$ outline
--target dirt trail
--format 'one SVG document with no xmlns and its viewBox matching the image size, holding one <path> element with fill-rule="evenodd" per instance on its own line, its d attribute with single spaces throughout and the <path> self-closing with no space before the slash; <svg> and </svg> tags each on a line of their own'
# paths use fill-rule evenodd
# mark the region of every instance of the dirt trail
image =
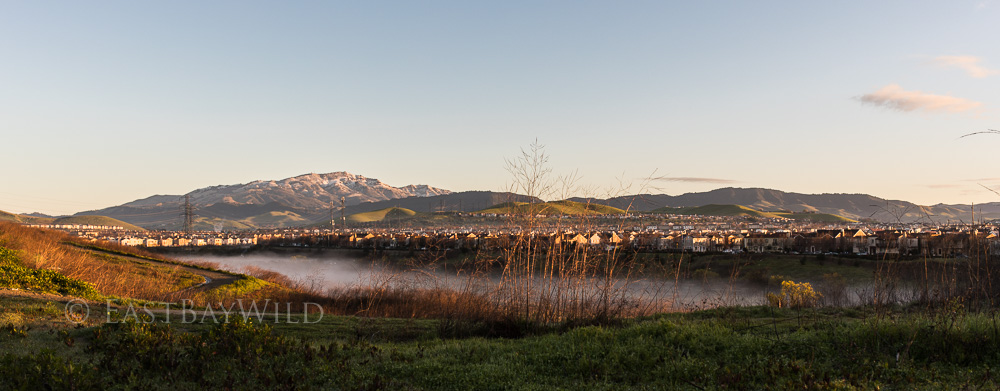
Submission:
<svg viewBox="0 0 1000 391">
<path fill-rule="evenodd" d="M 223 272 L 203 269 L 181 263 L 174 263 L 155 261 L 147 259 L 115 252 L 103 251 L 98 249 L 88 248 L 80 248 L 80 250 L 95 254 L 101 254 L 126 259 L 137 262 L 160 265 L 168 267 L 178 267 L 183 270 L 202 277 L 206 280 L 202 283 L 176 292 L 190 292 L 194 293 L 206 291 L 222 286 L 233 283 L 242 278 L 241 276 Z"/>
</svg>

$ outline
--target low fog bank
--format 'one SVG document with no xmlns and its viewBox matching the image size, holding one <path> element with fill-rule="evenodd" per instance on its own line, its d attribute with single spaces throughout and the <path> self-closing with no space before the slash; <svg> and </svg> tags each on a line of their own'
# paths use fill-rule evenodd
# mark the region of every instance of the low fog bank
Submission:
<svg viewBox="0 0 1000 391">
<path fill-rule="evenodd" d="M 215 264 L 221 269 L 241 273 L 249 266 L 282 273 L 294 281 L 326 290 L 356 286 L 387 286 L 486 291 L 490 285 L 495 287 L 501 280 L 496 276 L 479 276 L 475 278 L 440 270 L 402 270 L 375 265 L 369 261 L 361 261 L 333 253 L 307 256 L 272 253 L 251 254 L 230 256 L 208 255 L 186 255 L 176 256 L 183 261 L 205 262 Z M 765 303 L 767 288 L 739 281 L 732 282 L 724 279 L 697 280 L 681 279 L 640 279 L 628 280 L 616 279 L 613 285 L 614 296 L 645 302 L 654 301 L 668 302 L 670 307 L 679 310 L 686 310 L 727 305 L 759 305 Z M 586 290 L 599 290 L 603 285 L 603 280 L 594 278 L 586 283 Z"/>
<path fill-rule="evenodd" d="M 347 287 L 358 284 L 369 279 L 373 273 L 371 264 L 362 263 L 353 259 L 328 253 L 318 257 L 306 257 L 299 255 L 291 255 L 271 253 L 257 253 L 245 255 L 229 256 L 207 255 L 179 255 L 175 257 L 183 261 L 205 262 L 217 264 L 220 269 L 236 272 L 244 272 L 247 266 L 255 267 L 280 273 L 295 281 L 304 282 L 309 286 L 316 286 L 326 289 Z"/>
<path fill-rule="evenodd" d="M 248 266 L 278 272 L 306 286 L 319 288 L 324 291 L 359 286 L 369 286 L 411 288 L 440 288 L 456 290 L 471 290 L 485 293 L 501 282 L 499 276 L 471 276 L 440 270 L 403 270 L 374 264 L 370 261 L 361 261 L 335 253 L 314 254 L 309 256 L 272 253 L 258 253 L 246 255 L 226 256 L 213 255 L 177 256 L 180 260 L 212 263 L 225 270 L 243 273 Z M 675 310 L 687 310 L 736 305 L 762 305 L 767 303 L 766 294 L 781 288 L 721 278 L 695 279 L 677 279 L 640 278 L 631 280 L 615 279 L 611 286 L 612 296 L 643 303 L 660 302 Z M 825 296 L 823 301 L 830 305 L 854 305 L 864 302 L 870 302 L 877 296 L 882 296 L 881 290 L 869 285 L 842 286 L 835 290 L 824 289 L 823 283 L 813 284 Z M 912 288 L 897 287 L 890 297 L 879 298 L 883 302 L 906 302 L 912 300 L 915 292 Z M 595 294 L 605 287 L 604 279 L 592 278 L 576 286 Z M 539 288 L 544 287 L 544 281 L 538 278 Z"/>
</svg>

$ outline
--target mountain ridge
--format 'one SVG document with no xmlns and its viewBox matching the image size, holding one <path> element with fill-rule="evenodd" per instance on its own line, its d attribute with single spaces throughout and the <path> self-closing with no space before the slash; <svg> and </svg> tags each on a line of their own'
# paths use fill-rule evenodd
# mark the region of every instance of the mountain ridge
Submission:
<svg viewBox="0 0 1000 391">
<path fill-rule="evenodd" d="M 446 211 L 473 212 L 506 202 L 543 202 L 537 198 L 517 194 L 485 191 L 454 192 L 426 185 L 391 186 L 377 179 L 340 171 L 324 174 L 311 173 L 278 180 L 258 180 L 242 184 L 210 186 L 187 192 L 199 220 L 234 227 L 276 228 L 302 226 L 304 221 L 323 222 L 344 213 L 348 215 L 392 208 L 401 208 L 423 213 Z M 708 191 L 676 195 L 662 194 L 629 195 L 605 199 L 573 197 L 565 201 L 597 204 L 635 212 L 648 212 L 664 208 L 698 207 L 706 205 L 741 205 L 764 212 L 831 214 L 854 220 L 872 220 L 884 222 L 926 222 L 935 223 L 971 221 L 972 211 L 969 205 L 940 204 L 924 206 L 901 200 L 889 200 L 866 194 L 852 193 L 832 193 L 810 194 L 783 191 L 774 189 L 725 187 Z M 81 212 L 76 215 L 102 215 L 151 229 L 180 229 L 182 224 L 183 195 L 154 195 L 124 204 L 98 210 Z M 1000 202 L 976 205 L 976 218 L 1000 219 Z M 340 211 L 340 197 L 345 200 L 346 210 Z"/>
<path fill-rule="evenodd" d="M 818 212 L 837 215 L 855 220 L 870 219 L 886 222 L 922 222 L 941 223 L 949 221 L 971 221 L 972 213 L 969 205 L 957 205 L 939 204 L 932 206 L 924 206 L 901 200 L 889 200 L 866 194 L 852 193 L 832 193 L 810 194 L 790 192 L 763 188 L 742 188 L 728 187 L 698 193 L 686 193 L 675 196 L 664 194 L 651 194 L 620 196 L 607 199 L 583 198 L 569 198 L 574 201 L 599 203 L 633 211 L 642 212 L 664 207 L 694 207 L 712 204 L 727 204 L 742 205 L 762 211 Z M 981 217 L 992 219 L 1000 218 L 1000 202 L 977 205 L 977 220 Z"/>
</svg>

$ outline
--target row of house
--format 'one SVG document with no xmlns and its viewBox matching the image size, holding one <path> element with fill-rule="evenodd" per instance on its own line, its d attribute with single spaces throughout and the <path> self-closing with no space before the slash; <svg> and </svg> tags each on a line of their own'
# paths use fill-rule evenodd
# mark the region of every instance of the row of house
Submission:
<svg viewBox="0 0 1000 391">
<path fill-rule="evenodd" d="M 989 246 L 1000 251 L 1000 240 L 996 232 L 942 232 L 938 231 L 912 232 L 893 230 L 858 229 L 830 229 L 805 232 L 786 231 L 780 232 L 583 232 L 533 233 L 523 234 L 483 232 L 437 233 L 382 232 L 276 235 L 260 238 L 259 244 L 267 246 L 307 246 L 353 248 L 402 249 L 468 249 L 497 250 L 527 244 L 529 238 L 533 244 L 551 247 L 594 248 L 606 250 L 617 248 L 628 248 L 643 252 L 666 251 L 697 252 L 798 253 L 806 254 L 829 253 L 847 253 L 863 255 L 882 255 L 889 254 L 949 257 L 973 254 L 978 246 Z"/>
<path fill-rule="evenodd" d="M 122 231 L 126 229 L 122 226 L 97 225 L 83 224 L 26 224 L 27 227 L 50 229 L 68 230 L 101 231 Z"/>
<path fill-rule="evenodd" d="M 199 246 L 252 246 L 257 244 L 257 238 L 253 236 L 229 236 L 207 237 L 155 237 L 127 236 L 125 237 L 104 237 L 98 238 L 103 240 L 127 246 L 156 247 L 176 247 Z"/>
</svg>

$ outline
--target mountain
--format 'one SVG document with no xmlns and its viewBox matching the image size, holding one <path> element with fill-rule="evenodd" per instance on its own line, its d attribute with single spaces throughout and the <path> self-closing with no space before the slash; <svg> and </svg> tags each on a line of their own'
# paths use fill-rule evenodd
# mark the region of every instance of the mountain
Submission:
<svg viewBox="0 0 1000 391">
<path fill-rule="evenodd" d="M 972 214 L 970 205 L 947 205 L 921 206 L 905 201 L 884 199 L 864 194 L 802 194 L 762 188 L 722 188 L 706 192 L 690 193 L 674 196 L 664 194 L 654 195 L 634 195 L 605 199 L 583 198 L 570 198 L 574 201 L 596 203 L 634 211 L 650 211 L 660 208 L 698 207 L 712 204 L 723 205 L 742 205 L 759 211 L 770 212 L 807 212 L 832 214 L 855 220 L 868 219 L 886 222 L 931 222 L 938 223 L 963 221 L 970 222 Z M 1000 218 L 1000 203 L 976 204 L 976 218 L 995 219 Z"/>
<path fill-rule="evenodd" d="M 339 204 L 343 196 L 347 205 L 417 196 L 424 197 L 451 193 L 450 191 L 423 185 L 410 185 L 397 188 L 384 183 L 379 180 L 345 172 L 335 172 L 326 174 L 317 174 L 313 173 L 280 180 L 260 180 L 244 184 L 216 186 L 195 190 L 187 194 L 195 206 L 204 206 L 225 203 L 241 205 L 258 205 L 272 203 L 279 203 L 293 208 L 304 209 L 328 208 L 332 204 Z M 137 201 L 137 205 L 147 204 L 153 201 L 158 203 L 163 202 L 162 195 L 154 200 L 149 199 Z M 177 196 L 173 200 L 180 202 Z M 123 206 L 134 206 L 129 203 Z"/>
<path fill-rule="evenodd" d="M 342 197 L 347 206 L 414 197 L 423 198 L 450 194 L 450 191 L 425 185 L 409 185 L 395 188 L 376 179 L 343 172 L 324 174 L 312 173 L 279 180 L 259 180 L 244 184 L 213 186 L 195 190 L 183 195 L 156 195 L 124 204 L 99 210 L 81 212 L 76 215 L 104 215 L 151 229 L 179 229 L 183 223 L 182 209 L 187 195 L 196 210 L 196 222 L 216 227 L 276 227 L 299 226 L 328 214 L 331 206 L 339 207 Z"/>
<path fill-rule="evenodd" d="M 453 192 L 424 185 L 390 186 L 377 179 L 341 172 L 324 174 L 308 174 L 280 180 L 260 180 L 244 184 L 211 186 L 187 193 L 194 207 L 196 229 L 236 229 L 311 226 L 349 215 L 395 208 L 400 208 L 419 213 L 480 211 L 502 203 L 541 203 L 539 199 L 518 194 L 486 191 Z M 864 194 L 806 194 L 759 188 L 722 188 L 706 192 L 677 195 L 658 194 L 634 195 L 607 199 L 571 198 L 565 201 L 602 205 L 634 212 L 647 212 L 662 208 L 687 208 L 720 205 L 742 206 L 758 212 L 799 219 L 826 221 L 838 221 L 834 215 L 853 220 L 869 219 L 886 222 L 971 222 L 971 205 L 944 205 L 922 206 L 899 200 L 888 200 Z M 184 195 L 156 195 L 121 205 L 93 211 L 81 212 L 76 215 L 103 215 L 149 229 L 182 229 Z M 976 204 L 976 219 L 1000 219 L 1000 203 Z M 24 221 L 25 215 L 0 217 Z M 340 211 L 340 197 L 345 199 L 346 210 Z"/>
</svg>

